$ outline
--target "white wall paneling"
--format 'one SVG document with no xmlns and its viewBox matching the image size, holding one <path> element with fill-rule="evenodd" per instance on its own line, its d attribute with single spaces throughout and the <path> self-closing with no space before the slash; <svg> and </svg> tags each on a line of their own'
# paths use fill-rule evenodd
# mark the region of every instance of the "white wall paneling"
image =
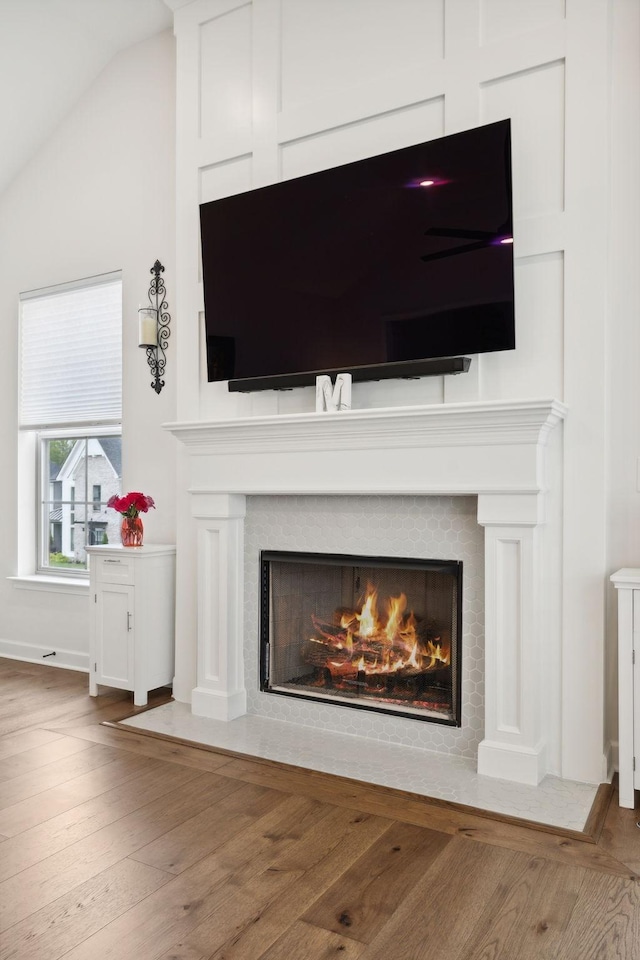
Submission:
<svg viewBox="0 0 640 960">
<path fill-rule="evenodd" d="M 393 86 L 399 53 L 406 64 L 442 60 L 444 47 L 444 0 L 433 0 L 427 3 L 417 3 L 413 0 L 396 0 L 392 3 L 372 3 L 367 0 L 351 0 L 347 3 L 331 0 L 320 3 L 315 0 L 282 0 L 282 110 L 301 103 L 305 106 L 327 97 L 340 98 L 354 86 L 386 83 Z"/>
<path fill-rule="evenodd" d="M 223 386 L 202 380 L 204 340 L 193 334 L 203 299 L 198 279 L 198 194 L 209 197 L 293 176 L 507 116 L 513 118 L 517 345 L 515 352 L 474 358 L 471 374 L 428 383 L 359 385 L 353 399 L 363 408 L 404 403 L 519 398 L 549 393 L 569 405 L 557 515 L 563 518 L 562 595 L 552 604 L 554 636 L 566 659 L 562 676 L 563 742 L 558 751 L 564 775 L 594 781 L 602 775 L 604 600 L 607 559 L 605 441 L 606 425 L 605 330 L 611 319 L 606 299 L 608 202 L 609 84 L 613 65 L 609 45 L 612 17 L 621 48 L 624 34 L 633 51 L 620 62 L 637 63 L 639 46 L 632 5 L 602 0 L 401 0 L 371 4 L 360 0 L 254 0 L 251 4 L 224 0 L 195 0 L 175 13 L 179 63 L 178 98 L 178 226 L 181 293 L 190 330 L 181 359 L 180 419 L 192 420 L 313 410 L 313 390 L 230 397 Z M 228 100 L 214 104 L 217 65 L 203 66 L 198 60 L 221 45 L 223 34 L 230 46 L 223 58 L 232 60 L 232 89 L 242 92 L 242 125 L 214 121 Z M 183 582 L 184 602 L 194 603 L 189 570 Z M 178 658 L 177 671 L 188 670 L 189 656 Z M 205 76 L 212 85 L 205 93 L 197 85 Z M 248 99 L 252 105 L 250 130 L 245 118 Z M 251 35 L 250 64 L 247 60 L 247 33 Z M 630 193 L 638 201 L 637 177 Z M 588 656 L 575 656 L 580 645 Z"/>
<path fill-rule="evenodd" d="M 252 183 L 252 158 L 250 154 L 203 166 L 199 170 L 200 181 L 198 194 L 200 203 L 204 203 L 251 189 Z"/>
<path fill-rule="evenodd" d="M 343 163 L 348 163 L 415 143 L 417 132 L 419 139 L 429 140 L 444 134 L 444 97 L 437 97 L 422 103 L 415 103 L 377 116 L 360 119 L 281 144 L 281 164 L 282 180 L 310 173 Z"/>
<path fill-rule="evenodd" d="M 565 16 L 565 0 L 536 0 L 532 4 L 531 0 L 481 0 L 480 7 L 481 14 L 480 29 L 481 43 L 486 44 L 498 41 L 512 39 L 522 34 L 526 34 L 553 23 L 561 24 Z"/>
<path fill-rule="evenodd" d="M 564 393 L 564 257 L 561 251 L 528 257 L 517 257 L 515 263 L 516 326 L 517 350 L 512 353 L 487 354 L 481 358 L 482 395 L 487 399 L 518 395 L 534 397 L 540 394 L 562 397 Z"/>
<path fill-rule="evenodd" d="M 251 23 L 252 14 L 251 5 L 246 3 L 201 25 L 199 36 L 200 43 L 199 56 L 200 75 L 199 80 L 199 136 L 204 139 L 213 136 L 224 139 L 250 135 L 252 124 Z"/>
<path fill-rule="evenodd" d="M 515 235 L 526 256 L 563 251 L 562 211 L 564 188 L 564 63 L 566 24 L 553 3 L 527 18 L 504 14 L 512 25 L 507 27 L 499 6 L 456 0 L 383 4 L 256 1 L 250 4 L 228 0 L 196 0 L 175 13 L 179 55 L 197 59 L 185 70 L 185 82 L 178 87 L 178 112 L 185 117 L 178 143 L 188 165 L 179 180 L 178 217 L 184 231 L 191 230 L 191 274 L 199 259 L 197 252 L 198 216 L 187 200 L 195 188 L 203 200 L 318 170 L 504 116 L 513 116 L 516 207 Z M 255 394 L 252 399 L 224 396 L 216 386 L 201 384 L 196 398 L 199 364 L 193 340 L 184 361 L 189 370 L 183 400 L 190 396 L 188 416 L 266 410 L 266 399 Z M 485 358 L 479 358 L 468 376 L 448 379 L 443 385 L 443 397 L 456 401 L 481 397 L 480 373 Z M 227 114 L 231 90 L 238 103 L 238 116 L 252 109 L 252 123 L 231 122 Z M 548 379 L 547 361 L 538 357 L 528 364 L 529 380 Z M 502 395 L 491 370 L 484 380 L 488 396 Z M 218 103 L 227 57 L 234 60 L 228 84 Z M 221 64 L 202 65 L 201 61 L 224 46 Z M 308 392 L 293 391 L 301 410 L 309 403 Z M 505 383 L 521 382 L 521 369 Z M 189 306 L 202 299 L 200 287 Z M 365 387 L 362 402 L 370 402 Z M 558 317 L 558 299 L 552 313 Z M 245 68 L 244 80 L 236 71 Z"/>
<path fill-rule="evenodd" d="M 564 208 L 564 93 L 565 88 L 564 65 L 561 60 L 484 83 L 481 88 L 481 122 L 490 122 L 507 117 L 511 117 L 513 165 L 516 172 L 513 185 L 514 216 L 516 220 L 562 212 Z"/>
</svg>

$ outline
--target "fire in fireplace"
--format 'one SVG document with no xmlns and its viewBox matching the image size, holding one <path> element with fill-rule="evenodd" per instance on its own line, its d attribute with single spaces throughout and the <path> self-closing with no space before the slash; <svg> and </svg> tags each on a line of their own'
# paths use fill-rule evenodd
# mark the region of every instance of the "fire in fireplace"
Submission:
<svg viewBox="0 0 640 960">
<path fill-rule="evenodd" d="M 462 565 L 461 561 L 383 558 L 263 551 L 261 555 L 261 653 L 260 674 L 262 691 L 460 726 Z"/>
</svg>

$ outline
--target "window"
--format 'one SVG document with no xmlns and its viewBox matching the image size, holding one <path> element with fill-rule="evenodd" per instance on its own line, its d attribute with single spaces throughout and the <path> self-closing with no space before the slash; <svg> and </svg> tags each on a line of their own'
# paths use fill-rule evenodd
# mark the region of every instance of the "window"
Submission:
<svg viewBox="0 0 640 960">
<path fill-rule="evenodd" d="M 36 473 L 38 508 L 37 572 L 61 574 L 87 574 L 86 546 L 116 540 L 120 516 L 105 506 L 112 494 L 121 494 L 121 356 L 122 290 L 119 275 L 110 275 L 21 295 L 20 429 L 37 437 L 38 467 Z"/>
<path fill-rule="evenodd" d="M 89 545 L 100 545 L 108 542 L 107 525 L 106 523 L 97 523 L 91 522 L 89 525 Z"/>
</svg>

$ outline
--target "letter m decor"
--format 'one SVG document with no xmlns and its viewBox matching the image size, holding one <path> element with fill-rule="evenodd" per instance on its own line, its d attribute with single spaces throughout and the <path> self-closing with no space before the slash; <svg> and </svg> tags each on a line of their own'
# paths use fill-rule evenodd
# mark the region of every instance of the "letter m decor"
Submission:
<svg viewBox="0 0 640 960">
<path fill-rule="evenodd" d="M 321 375 L 316 378 L 316 412 L 334 412 L 351 409 L 352 374 L 347 373 L 341 373 L 336 376 L 335 388 L 329 375 Z"/>
</svg>

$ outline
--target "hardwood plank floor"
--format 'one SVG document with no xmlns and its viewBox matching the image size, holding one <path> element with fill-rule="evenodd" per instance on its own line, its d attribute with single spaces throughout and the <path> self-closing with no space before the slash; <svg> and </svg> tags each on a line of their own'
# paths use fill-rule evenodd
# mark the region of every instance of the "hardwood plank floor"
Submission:
<svg viewBox="0 0 640 960">
<path fill-rule="evenodd" d="M 42 665 L 0 659 L 0 959 L 5 960 L 326 960 L 335 956 L 366 960 L 640 960 L 640 848 L 639 811 L 620 810 L 614 793 L 601 829 L 591 837 L 511 823 L 392 791 L 279 765 L 196 748 L 100 725 L 132 714 L 131 695 L 115 691 L 96 699 L 89 698 L 87 675 Z"/>
</svg>

